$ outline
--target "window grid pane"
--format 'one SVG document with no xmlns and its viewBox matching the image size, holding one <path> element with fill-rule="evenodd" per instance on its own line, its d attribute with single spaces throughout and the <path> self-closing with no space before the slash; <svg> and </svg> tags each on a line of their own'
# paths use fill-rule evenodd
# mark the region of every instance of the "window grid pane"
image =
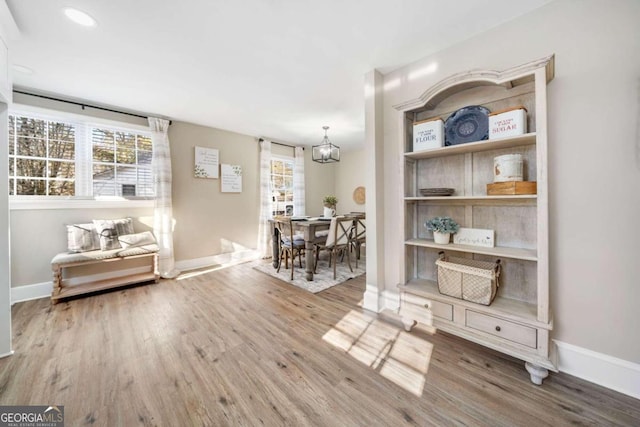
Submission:
<svg viewBox="0 0 640 427">
<path fill-rule="evenodd" d="M 293 207 L 293 161 L 282 160 L 278 159 L 272 159 L 271 164 L 271 184 L 273 193 L 272 196 L 272 215 L 291 215 Z"/>
<path fill-rule="evenodd" d="M 93 175 L 93 196 L 121 196 L 125 197 L 134 196 L 153 196 L 153 179 L 151 167 L 152 148 L 151 139 L 146 136 L 124 131 L 112 131 L 108 129 L 92 129 L 92 144 L 94 148 Z"/>
</svg>

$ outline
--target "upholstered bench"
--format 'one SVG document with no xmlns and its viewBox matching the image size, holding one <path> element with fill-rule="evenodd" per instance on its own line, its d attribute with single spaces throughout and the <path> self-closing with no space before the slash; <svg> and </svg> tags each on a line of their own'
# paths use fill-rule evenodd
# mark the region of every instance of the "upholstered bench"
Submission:
<svg viewBox="0 0 640 427">
<path fill-rule="evenodd" d="M 86 224 L 75 224 L 67 226 L 69 251 L 55 255 L 51 262 L 53 277 L 52 301 L 56 303 L 63 298 L 149 281 L 159 282 L 159 278 L 157 265 L 159 248 L 150 232 L 134 233 L 131 218 L 120 220 L 101 220 Z"/>
</svg>

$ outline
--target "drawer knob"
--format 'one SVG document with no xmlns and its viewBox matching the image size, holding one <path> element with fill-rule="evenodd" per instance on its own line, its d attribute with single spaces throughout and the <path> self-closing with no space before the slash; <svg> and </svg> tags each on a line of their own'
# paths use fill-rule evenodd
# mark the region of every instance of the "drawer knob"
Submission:
<svg viewBox="0 0 640 427">
<path fill-rule="evenodd" d="M 424 304 L 424 307 L 427 309 L 429 309 L 429 304 L 427 303 L 428 304 Z"/>
<path fill-rule="evenodd" d="M 496 326 L 495 329 L 495 330 L 499 332 L 500 330 L 501 332 L 501 327 L 500 326 Z"/>
</svg>

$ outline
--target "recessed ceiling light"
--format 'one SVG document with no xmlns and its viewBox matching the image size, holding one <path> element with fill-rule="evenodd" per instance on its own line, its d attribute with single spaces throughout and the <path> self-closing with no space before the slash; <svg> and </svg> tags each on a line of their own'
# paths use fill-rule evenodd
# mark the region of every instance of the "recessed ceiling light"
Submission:
<svg viewBox="0 0 640 427">
<path fill-rule="evenodd" d="M 74 22 L 80 25 L 87 26 L 96 26 L 96 20 L 86 13 L 77 9 L 71 8 L 64 8 L 64 12 L 67 17 Z"/>
<path fill-rule="evenodd" d="M 33 74 L 33 70 L 30 68 L 17 64 L 13 64 L 12 67 L 13 70 L 24 74 Z"/>
</svg>

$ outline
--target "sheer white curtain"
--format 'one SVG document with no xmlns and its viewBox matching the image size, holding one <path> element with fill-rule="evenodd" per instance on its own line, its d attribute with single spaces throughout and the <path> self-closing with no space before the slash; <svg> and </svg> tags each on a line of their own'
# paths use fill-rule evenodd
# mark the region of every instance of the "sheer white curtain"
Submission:
<svg viewBox="0 0 640 427">
<path fill-rule="evenodd" d="M 155 199 L 154 218 L 154 233 L 159 245 L 159 274 L 164 278 L 174 278 L 180 273 L 175 267 L 173 248 L 173 224 L 171 187 L 172 183 L 171 160 L 168 133 L 169 121 L 160 118 L 148 117 L 152 138 L 152 165 L 154 180 Z"/>
<path fill-rule="evenodd" d="M 271 179 L 270 171 L 271 169 L 271 142 L 264 139 L 260 141 L 260 209 L 258 238 L 257 249 L 263 258 L 267 258 L 271 256 L 271 248 L 270 244 L 271 232 L 271 226 L 269 222 L 272 215 L 272 202 Z"/>
<path fill-rule="evenodd" d="M 294 215 L 299 216 L 305 215 L 305 190 L 304 167 L 304 152 L 303 147 L 295 147 L 294 152 L 293 188 L 294 211 Z"/>
</svg>

